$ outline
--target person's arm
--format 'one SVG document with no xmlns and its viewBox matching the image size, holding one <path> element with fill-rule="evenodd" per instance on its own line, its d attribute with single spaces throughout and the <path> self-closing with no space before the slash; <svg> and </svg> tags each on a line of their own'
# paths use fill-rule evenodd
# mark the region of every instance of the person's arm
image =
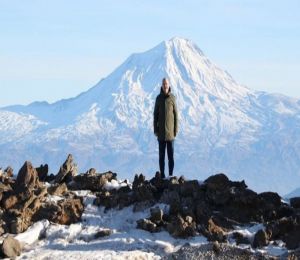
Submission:
<svg viewBox="0 0 300 260">
<path fill-rule="evenodd" d="M 154 115 L 153 119 L 154 118 L 153 122 L 154 134 L 157 135 L 158 135 L 158 119 L 159 115 L 158 102 L 158 98 L 156 98 L 154 110 Z"/>
<path fill-rule="evenodd" d="M 174 135 L 176 138 L 176 136 L 178 132 L 178 114 L 176 100 L 174 96 L 174 104 L 173 108 L 174 118 Z"/>
</svg>

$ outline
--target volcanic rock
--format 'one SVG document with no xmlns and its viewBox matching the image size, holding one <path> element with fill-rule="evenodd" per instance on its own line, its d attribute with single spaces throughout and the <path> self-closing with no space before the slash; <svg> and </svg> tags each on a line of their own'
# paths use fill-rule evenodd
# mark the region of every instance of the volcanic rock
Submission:
<svg viewBox="0 0 300 260">
<path fill-rule="evenodd" d="M 32 189 L 38 186 L 39 184 L 38 179 L 38 175 L 36 170 L 29 161 L 26 161 L 22 167 L 19 171 L 15 184 L 16 189 L 21 189 L 21 190 L 25 187 L 29 188 L 27 189 Z"/>
<path fill-rule="evenodd" d="M 55 182 L 57 183 L 68 182 L 72 181 L 73 177 L 77 174 L 77 166 L 74 162 L 73 164 L 73 156 L 70 154 L 69 154 L 66 160 L 62 166 L 61 166 L 59 171 L 57 175 L 56 174 Z"/>
<path fill-rule="evenodd" d="M 94 236 L 96 239 L 98 238 L 107 237 L 105 236 L 109 236 L 114 232 L 110 229 L 102 229 L 98 231 Z"/>
<path fill-rule="evenodd" d="M 158 207 L 154 207 L 156 208 L 151 208 L 150 211 L 151 217 L 150 215 L 150 220 L 155 223 L 160 222 L 163 220 L 163 211 Z"/>
<path fill-rule="evenodd" d="M 267 234 L 264 230 L 261 229 L 257 231 L 254 237 L 253 243 L 252 245 L 254 248 L 267 246 L 269 242 L 269 238 Z"/>
<path fill-rule="evenodd" d="M 43 182 L 47 181 L 48 175 L 48 164 L 44 164 L 46 165 L 40 165 L 40 167 L 36 168 L 36 170 L 38 174 L 39 180 Z"/>
<path fill-rule="evenodd" d="M 18 240 L 15 239 L 11 236 L 9 236 L 5 238 L 0 248 L 0 253 L 5 257 L 12 258 L 10 259 L 15 258 L 21 254 L 21 246 Z"/>
<path fill-rule="evenodd" d="M 105 173 L 99 174 L 96 173 L 95 169 L 90 169 L 87 173 L 80 175 L 78 175 L 74 177 L 72 182 L 68 184 L 68 187 L 73 190 L 83 190 L 100 191 L 102 190 L 104 185 L 108 182 L 110 182 L 114 179 L 116 179 L 116 173 L 109 171 Z"/>
<path fill-rule="evenodd" d="M 159 232 L 160 230 L 155 223 L 154 224 L 151 220 L 147 219 L 141 219 L 137 221 L 137 227 L 138 229 L 142 229 L 148 231 L 152 233 L 155 232 Z"/>
<path fill-rule="evenodd" d="M 295 197 L 290 199 L 290 205 L 294 208 L 298 208 L 296 209 L 300 208 L 300 197 Z"/>
<path fill-rule="evenodd" d="M 68 190 L 67 185 L 64 183 L 60 184 L 55 184 L 47 188 L 49 194 L 52 195 L 60 196 L 67 192 Z"/>
</svg>

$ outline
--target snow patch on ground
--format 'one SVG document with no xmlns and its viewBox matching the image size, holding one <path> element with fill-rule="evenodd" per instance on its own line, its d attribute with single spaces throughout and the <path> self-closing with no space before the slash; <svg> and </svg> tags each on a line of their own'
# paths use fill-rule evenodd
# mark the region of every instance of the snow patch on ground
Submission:
<svg viewBox="0 0 300 260">
<path fill-rule="evenodd" d="M 76 194 L 84 196 L 85 210 L 82 216 L 82 222 L 67 226 L 55 224 L 44 225 L 42 221 L 37 223 L 31 229 L 19 235 L 18 239 L 25 243 L 27 235 L 34 238 L 25 249 L 25 251 L 19 259 L 116 259 L 123 259 L 127 257 L 138 257 L 142 259 L 159 259 L 164 255 L 177 251 L 183 245 L 188 242 L 194 245 L 199 245 L 207 242 L 206 238 L 202 236 L 195 237 L 190 239 L 176 239 L 172 237 L 166 232 L 154 233 L 150 233 L 136 228 L 136 221 L 142 218 L 149 217 L 149 209 L 138 212 L 133 212 L 133 207 L 128 207 L 121 210 L 112 209 L 107 211 L 102 207 L 98 207 L 93 205 L 94 196 L 88 191 L 77 191 Z M 96 239 L 94 236 L 99 230 L 108 228 L 112 230 L 112 235 L 102 238 Z M 165 211 L 168 211 L 168 206 L 163 204 L 156 204 Z M 42 232 L 44 236 L 44 239 L 36 241 Z"/>
<path fill-rule="evenodd" d="M 286 253 L 287 253 L 287 249 L 284 247 L 284 243 L 281 241 L 275 241 L 271 242 L 268 246 L 258 249 L 255 250 L 251 248 L 249 244 L 244 244 L 236 245 L 236 243 L 232 238 L 228 240 L 230 241 L 229 242 L 234 245 L 244 249 L 248 249 L 253 252 L 258 252 L 274 256 L 280 256 Z M 262 224 L 252 224 L 254 225 L 239 227 L 241 226 L 236 226 L 234 231 L 232 231 L 228 234 L 232 233 L 237 232 L 241 234 L 245 237 L 248 238 L 252 245 L 254 238 L 254 237 L 257 231 L 262 230 L 260 229 L 265 230 L 265 226 Z"/>
<path fill-rule="evenodd" d="M 188 239 L 177 239 L 171 236 L 165 231 L 158 233 L 150 233 L 136 228 L 136 221 L 140 219 L 149 217 L 150 212 L 149 208 L 138 212 L 133 212 L 132 206 L 119 210 L 113 209 L 107 210 L 103 207 L 98 207 L 92 204 L 96 196 L 89 191 L 75 191 L 76 195 L 84 197 L 85 210 L 82 216 L 82 222 L 67 226 L 50 223 L 46 220 L 41 221 L 36 223 L 25 232 L 15 237 L 24 245 L 24 251 L 20 259 L 124 259 L 128 258 L 149 259 L 161 259 L 161 257 L 179 250 L 186 242 L 192 246 L 198 246 L 208 242 L 204 236 L 198 236 Z M 264 229 L 263 224 L 253 224 L 255 225 L 241 227 L 237 226 L 235 231 L 241 233 L 252 241 L 255 234 L 259 229 Z M 282 242 L 276 241 L 278 245 L 273 245 L 257 250 L 277 256 L 287 252 Z M 95 235 L 98 231 L 109 228 L 113 233 L 109 236 L 101 238 L 95 238 Z M 166 204 L 157 204 L 164 212 L 168 212 L 169 208 Z M 238 245 L 243 248 L 249 248 L 249 245 Z M 230 243 L 235 244 L 234 239 Z"/>
<path fill-rule="evenodd" d="M 104 189 L 109 191 L 112 190 L 118 190 L 122 187 L 124 187 L 128 186 L 128 183 L 123 181 L 120 181 L 112 179 L 110 182 L 105 183 L 104 188 Z"/>
</svg>

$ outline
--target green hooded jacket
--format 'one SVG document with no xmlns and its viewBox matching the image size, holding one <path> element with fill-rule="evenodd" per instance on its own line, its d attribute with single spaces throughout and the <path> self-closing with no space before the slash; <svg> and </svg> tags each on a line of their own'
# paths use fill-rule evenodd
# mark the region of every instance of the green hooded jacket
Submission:
<svg viewBox="0 0 300 260">
<path fill-rule="evenodd" d="M 154 119 L 153 123 L 154 127 L 154 134 L 158 136 L 158 140 L 163 141 L 169 141 L 174 140 L 178 132 L 178 115 L 176 101 L 175 96 L 171 92 L 171 88 L 169 88 L 168 94 L 165 94 L 162 89 L 160 93 L 156 99 L 154 111 Z"/>
</svg>

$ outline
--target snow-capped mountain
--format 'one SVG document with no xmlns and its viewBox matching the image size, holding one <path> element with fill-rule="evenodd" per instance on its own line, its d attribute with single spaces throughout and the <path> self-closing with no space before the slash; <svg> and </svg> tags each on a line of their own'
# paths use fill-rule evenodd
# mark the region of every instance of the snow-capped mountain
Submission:
<svg viewBox="0 0 300 260">
<path fill-rule="evenodd" d="M 175 37 L 145 52 L 133 54 L 113 72 L 89 90 L 75 97 L 50 104 L 46 102 L 35 102 L 27 106 L 11 106 L 0 109 L 0 166 L 12 165 L 17 170 L 25 160 L 31 160 L 34 164 L 49 163 L 51 170 L 56 173 L 61 162 L 62 154 L 73 153 L 81 171 L 94 167 L 101 171 L 111 169 L 124 178 L 133 174 L 142 172 L 147 175 L 153 175 L 158 168 L 158 149 L 152 126 L 154 102 L 160 88 L 162 77 L 168 77 L 171 85 L 171 89 L 177 100 L 180 120 L 178 136 L 175 143 L 175 174 L 200 179 L 221 171 L 235 179 L 245 179 L 250 187 L 259 191 L 271 189 L 284 194 L 299 186 L 300 176 L 300 100 L 281 95 L 252 90 L 237 83 L 228 73 L 212 63 L 194 43 L 189 40 Z"/>
<path fill-rule="evenodd" d="M 300 187 L 298 188 L 296 188 L 296 189 L 292 191 L 288 194 L 285 195 L 284 198 L 288 199 L 296 197 L 300 197 Z"/>
</svg>

